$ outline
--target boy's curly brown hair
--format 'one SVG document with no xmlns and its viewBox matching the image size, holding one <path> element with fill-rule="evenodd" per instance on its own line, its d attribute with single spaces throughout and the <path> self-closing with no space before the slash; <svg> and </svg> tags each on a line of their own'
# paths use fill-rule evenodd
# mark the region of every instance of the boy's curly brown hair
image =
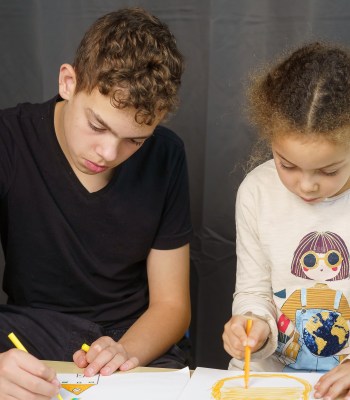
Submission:
<svg viewBox="0 0 350 400">
<path fill-rule="evenodd" d="M 141 8 L 126 8 L 103 16 L 96 21 L 85 34 L 77 50 L 73 65 L 76 75 L 76 87 L 75 92 L 85 91 L 90 94 L 97 87 L 101 94 L 110 96 L 112 105 L 117 108 L 135 107 L 136 111 L 135 119 L 138 123 L 151 125 L 154 121 L 158 112 L 169 112 L 174 110 L 178 103 L 177 93 L 180 85 L 183 71 L 183 57 L 179 51 L 174 37 L 164 23 Z"/>
</svg>

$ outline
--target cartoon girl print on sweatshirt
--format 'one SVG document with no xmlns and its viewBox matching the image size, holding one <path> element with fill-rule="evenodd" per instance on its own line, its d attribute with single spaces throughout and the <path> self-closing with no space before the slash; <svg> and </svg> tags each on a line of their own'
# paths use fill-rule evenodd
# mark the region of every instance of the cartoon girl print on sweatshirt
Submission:
<svg viewBox="0 0 350 400">
<path fill-rule="evenodd" d="M 332 281 L 345 279 L 349 278 L 349 252 L 345 243 L 341 237 L 335 233 L 329 232 L 311 232 L 304 237 L 300 242 L 298 247 L 295 252 L 292 262 L 291 271 L 295 276 L 318 281 Z"/>
<path fill-rule="evenodd" d="M 281 308 L 278 320 L 278 328 L 279 332 L 277 352 L 281 355 L 281 360 L 287 365 L 286 370 L 302 369 L 306 370 L 321 371 L 329 370 L 338 364 L 350 351 L 348 343 L 349 333 L 350 310 L 348 301 L 341 290 L 333 290 L 324 282 L 329 281 L 344 280 L 349 278 L 349 252 L 345 243 L 340 236 L 332 232 L 311 232 L 301 240 L 294 254 L 291 267 L 292 274 L 305 279 L 318 281 L 316 285 L 311 288 L 302 288 L 295 291 L 288 297 Z"/>
</svg>

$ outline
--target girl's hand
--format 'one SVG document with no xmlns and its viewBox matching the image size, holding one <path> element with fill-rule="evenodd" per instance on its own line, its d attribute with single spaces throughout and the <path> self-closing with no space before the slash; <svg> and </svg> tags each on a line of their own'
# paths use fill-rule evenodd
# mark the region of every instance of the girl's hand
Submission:
<svg viewBox="0 0 350 400">
<path fill-rule="evenodd" d="M 248 338 L 246 334 L 246 326 L 248 318 L 245 316 L 239 315 L 235 315 L 225 324 L 223 336 L 224 348 L 232 357 L 239 359 L 243 359 L 244 357 L 245 346 L 250 346 L 252 354 L 253 353 L 260 349 L 265 343 L 270 333 L 270 328 L 268 323 L 258 318 L 250 317 L 253 321 L 252 327 Z"/>
<path fill-rule="evenodd" d="M 91 344 L 90 348 L 86 354 L 82 349 L 75 352 L 73 356 L 73 360 L 79 368 L 85 368 L 84 375 L 89 377 L 99 373 L 102 375 L 110 375 L 119 369 L 123 371 L 129 370 L 138 366 L 140 361 L 135 357 L 129 356 L 124 346 L 120 343 L 107 336 L 103 336 Z"/>
<path fill-rule="evenodd" d="M 350 360 L 344 362 L 322 376 L 319 380 L 315 386 L 315 392 L 314 397 L 317 399 L 330 400 L 336 400 L 341 393 L 344 400 L 350 400 Z"/>
</svg>

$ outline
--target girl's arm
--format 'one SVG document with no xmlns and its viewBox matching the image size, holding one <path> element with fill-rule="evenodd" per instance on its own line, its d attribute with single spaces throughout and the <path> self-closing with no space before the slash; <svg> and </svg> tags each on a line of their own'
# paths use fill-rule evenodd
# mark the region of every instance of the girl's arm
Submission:
<svg viewBox="0 0 350 400">
<path fill-rule="evenodd" d="M 266 322 L 269 327 L 268 340 L 255 357 L 266 358 L 274 352 L 277 346 L 277 314 L 275 305 L 272 298 L 272 293 L 271 272 L 268 259 L 264 253 L 261 244 L 259 234 L 259 227 L 258 208 L 263 206 L 257 202 L 253 189 L 251 190 L 252 185 L 246 179 L 241 185 L 238 191 L 236 203 L 236 245 L 237 259 L 236 286 L 232 310 L 232 316 L 245 315 L 251 313 L 258 318 Z M 263 329 L 264 335 L 267 330 Z"/>
</svg>

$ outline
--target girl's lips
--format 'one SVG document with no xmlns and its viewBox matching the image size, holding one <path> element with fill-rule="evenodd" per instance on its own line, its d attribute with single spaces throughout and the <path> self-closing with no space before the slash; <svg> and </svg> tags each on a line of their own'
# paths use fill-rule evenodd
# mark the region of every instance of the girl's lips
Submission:
<svg viewBox="0 0 350 400">
<path fill-rule="evenodd" d="M 90 170 L 90 171 L 95 173 L 99 173 L 103 172 L 109 168 L 105 166 L 101 166 L 92 162 L 88 160 L 85 160 L 85 164 L 86 168 Z"/>
<path fill-rule="evenodd" d="M 302 197 L 301 198 L 302 200 L 309 203 L 316 202 L 320 200 L 320 198 L 307 199 Z"/>
</svg>

